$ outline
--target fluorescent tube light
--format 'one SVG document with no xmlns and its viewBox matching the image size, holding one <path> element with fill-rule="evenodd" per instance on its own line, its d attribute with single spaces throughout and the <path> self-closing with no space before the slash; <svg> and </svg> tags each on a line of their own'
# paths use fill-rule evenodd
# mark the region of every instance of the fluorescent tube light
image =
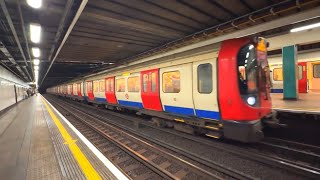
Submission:
<svg viewBox="0 0 320 180">
<path fill-rule="evenodd" d="M 32 23 L 30 25 L 30 38 L 33 43 L 38 43 L 40 42 L 41 34 L 41 28 L 40 24 L 36 24 Z"/>
<path fill-rule="evenodd" d="M 36 47 L 34 47 L 33 46 L 32 51 L 34 57 L 39 58 L 40 56 L 40 49 Z"/>
<path fill-rule="evenodd" d="M 290 32 L 297 32 L 306 30 L 314 28 L 320 27 L 320 23 L 315 23 L 317 24 L 313 24 L 309 25 L 296 28 L 290 30 Z"/>
<path fill-rule="evenodd" d="M 38 59 L 34 59 L 34 65 L 39 65 L 40 64 L 40 60 Z"/>
<path fill-rule="evenodd" d="M 34 70 L 38 70 L 37 71 L 39 70 L 39 66 L 34 66 Z"/>
<path fill-rule="evenodd" d="M 37 9 L 41 7 L 42 5 L 42 0 L 27 0 L 28 5 L 32 7 Z"/>
</svg>

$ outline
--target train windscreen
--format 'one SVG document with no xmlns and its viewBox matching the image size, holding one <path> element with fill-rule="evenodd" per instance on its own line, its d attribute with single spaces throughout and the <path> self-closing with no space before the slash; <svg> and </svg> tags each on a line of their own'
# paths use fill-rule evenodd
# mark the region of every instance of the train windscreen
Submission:
<svg viewBox="0 0 320 180">
<path fill-rule="evenodd" d="M 242 95 L 256 94 L 258 91 L 258 65 L 256 57 L 256 49 L 253 44 L 249 44 L 240 49 L 237 59 L 238 61 L 238 81 L 240 93 Z"/>
</svg>

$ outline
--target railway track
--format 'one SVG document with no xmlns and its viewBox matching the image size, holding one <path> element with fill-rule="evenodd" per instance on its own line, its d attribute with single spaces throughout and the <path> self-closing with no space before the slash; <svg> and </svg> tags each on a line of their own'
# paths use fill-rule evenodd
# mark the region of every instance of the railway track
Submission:
<svg viewBox="0 0 320 180">
<path fill-rule="evenodd" d="M 69 116 L 71 115 L 77 119 L 69 121 L 103 152 L 108 157 L 116 164 L 122 163 L 131 159 L 123 153 L 128 154 L 139 162 L 131 164 L 125 168 L 121 167 L 126 174 L 131 178 L 144 179 L 153 179 L 158 177 L 168 179 L 255 179 L 252 177 L 241 173 L 226 169 L 217 169 L 214 165 L 209 165 L 200 161 L 186 160 L 189 159 L 197 159 L 191 155 L 185 158 L 181 158 L 182 154 L 177 154 L 169 150 L 164 150 L 163 146 L 159 147 L 155 142 L 149 143 L 143 137 L 137 136 L 132 136 L 136 132 L 131 132 L 99 120 L 85 112 L 73 107 L 66 103 L 58 102 L 51 100 L 55 106 L 59 106 L 61 110 L 65 111 Z M 110 142 L 119 149 L 114 151 L 114 147 L 110 146 Z M 146 166 L 150 171 L 146 171 L 145 168 L 140 166 Z M 134 173 L 132 175 L 131 171 L 139 172 L 140 174 Z M 141 174 L 141 169 L 146 172 Z M 123 152 L 118 151 L 120 148 Z M 140 170 L 133 171 L 136 169 L 140 169 Z"/>
<path fill-rule="evenodd" d="M 277 155 L 277 157 L 284 157 L 287 159 L 291 159 L 292 161 L 296 161 L 299 163 L 303 163 L 308 166 L 313 166 L 317 168 L 320 168 L 320 147 L 315 146 L 307 144 L 276 138 L 266 137 L 263 141 L 257 144 L 258 148 L 259 149 L 265 151 L 274 152 L 270 155 Z"/>
<path fill-rule="evenodd" d="M 267 156 L 254 150 L 246 148 L 241 148 L 230 145 L 224 144 L 222 147 L 221 143 L 217 144 L 204 138 L 201 138 L 180 133 L 169 129 L 159 128 L 151 125 L 147 122 L 141 121 L 139 118 L 133 117 L 128 118 L 128 115 L 121 114 L 119 113 L 102 111 L 91 106 L 86 105 L 79 103 L 77 107 L 89 108 L 91 112 L 96 118 L 106 120 L 112 122 L 106 117 L 115 116 L 126 120 L 138 122 L 138 123 L 153 129 L 156 130 L 173 135 L 182 137 L 182 138 L 190 140 L 212 148 L 218 149 L 222 151 L 228 152 L 232 154 L 268 165 L 286 170 L 298 175 L 309 178 L 317 179 L 320 174 L 320 170 L 298 162 L 291 161 L 289 160 L 271 156 Z M 195 153 L 190 152 L 178 146 L 170 145 L 164 141 L 159 141 L 152 137 L 146 137 L 152 139 L 154 141 L 158 141 L 158 144 L 162 144 L 162 146 L 167 146 L 166 148 L 170 149 L 174 149 L 184 154 L 191 154 L 193 158 L 201 160 L 203 164 L 210 166 L 210 162 L 203 157 Z M 219 164 L 220 169 L 228 169 L 228 167 L 223 166 Z M 236 171 L 238 175 L 242 176 L 242 172 Z M 249 176 L 245 179 L 251 179 L 255 176 Z"/>
</svg>

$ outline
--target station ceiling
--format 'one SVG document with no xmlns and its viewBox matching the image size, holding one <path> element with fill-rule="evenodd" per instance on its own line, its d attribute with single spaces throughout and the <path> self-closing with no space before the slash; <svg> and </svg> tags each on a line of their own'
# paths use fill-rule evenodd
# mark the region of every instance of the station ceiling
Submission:
<svg viewBox="0 0 320 180">
<path fill-rule="evenodd" d="M 33 9 L 23 0 L 0 0 L 1 4 L 0 19 L 0 61 L 2 65 L 26 81 L 34 80 L 31 48 L 36 46 L 41 49 L 39 81 L 39 85 L 44 88 L 90 73 L 125 64 L 134 60 L 203 40 L 243 29 L 314 8 L 320 6 L 319 0 L 220 0 L 199 0 L 195 1 L 189 0 L 90 0 L 86 3 L 81 0 L 44 0 L 41 9 Z M 39 23 L 42 27 L 42 37 L 39 45 L 31 43 L 29 35 L 29 23 Z M 265 36 L 289 30 L 287 27 L 265 32 Z M 5 51 L 3 47 L 8 50 L 9 54 Z"/>
</svg>

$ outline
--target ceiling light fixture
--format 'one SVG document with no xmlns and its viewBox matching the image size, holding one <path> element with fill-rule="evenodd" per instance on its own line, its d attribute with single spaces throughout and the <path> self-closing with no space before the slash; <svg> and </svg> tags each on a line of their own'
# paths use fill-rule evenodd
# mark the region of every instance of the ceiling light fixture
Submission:
<svg viewBox="0 0 320 180">
<path fill-rule="evenodd" d="M 34 47 L 33 46 L 32 51 L 34 57 L 39 58 L 40 56 L 40 49 L 36 47 Z"/>
<path fill-rule="evenodd" d="M 317 23 L 309 25 L 296 28 L 290 30 L 290 32 L 297 32 L 306 30 L 314 28 L 320 27 L 320 23 Z"/>
<path fill-rule="evenodd" d="M 42 5 L 42 0 L 27 0 L 28 5 L 32 7 L 37 9 L 41 7 Z"/>
<path fill-rule="evenodd" d="M 39 66 L 34 66 L 34 70 L 38 70 L 37 71 L 39 70 Z"/>
<path fill-rule="evenodd" d="M 30 38 L 33 43 L 38 43 L 40 42 L 41 34 L 41 28 L 40 24 L 31 23 L 30 26 Z"/>
<path fill-rule="evenodd" d="M 34 65 L 39 65 L 40 64 L 40 60 L 38 59 L 34 59 L 34 63 L 33 61 Z"/>
</svg>

